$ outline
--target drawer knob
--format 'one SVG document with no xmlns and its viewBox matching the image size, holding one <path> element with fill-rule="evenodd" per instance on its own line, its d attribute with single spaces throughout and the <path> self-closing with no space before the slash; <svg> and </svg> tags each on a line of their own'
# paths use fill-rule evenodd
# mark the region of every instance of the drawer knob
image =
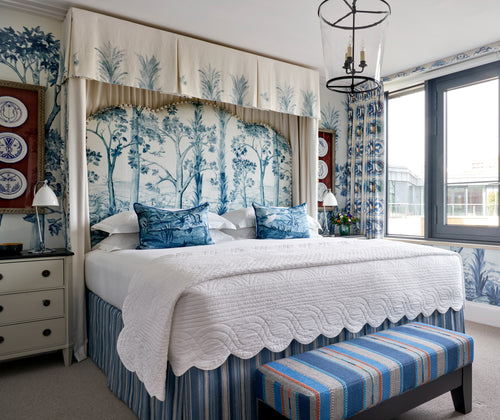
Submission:
<svg viewBox="0 0 500 420">
<path fill-rule="evenodd" d="M 0 344 L 4 342 L 4 337 L 2 336 L 0 336 Z"/>
<path fill-rule="evenodd" d="M 43 332 L 43 336 L 47 336 L 46 337 L 50 335 L 51 334 L 51 330 L 49 329 L 45 329 Z"/>
<path fill-rule="evenodd" d="M 4 306 L 0 305 L 0 312 L 2 312 L 4 308 L 2 307 Z"/>
<path fill-rule="evenodd" d="M 0 272 L 0 280 L 4 279 L 3 278 L 3 276 Z"/>
<path fill-rule="evenodd" d="M 45 277 L 49 277 L 51 273 L 50 272 L 49 270 L 43 270 L 42 272 L 42 276 Z"/>
<path fill-rule="evenodd" d="M 43 306 L 48 307 L 51 303 L 52 302 L 48 299 L 44 299 L 42 302 L 43 304 Z"/>
</svg>

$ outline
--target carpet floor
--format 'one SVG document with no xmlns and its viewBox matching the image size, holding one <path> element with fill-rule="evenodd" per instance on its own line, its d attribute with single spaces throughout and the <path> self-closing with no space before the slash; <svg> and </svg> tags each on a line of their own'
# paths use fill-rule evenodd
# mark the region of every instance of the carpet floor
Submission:
<svg viewBox="0 0 500 420">
<path fill-rule="evenodd" d="M 5 420 L 127 420 L 138 419 L 131 410 L 108 390 L 104 373 L 89 359 L 64 368 L 61 352 L 0 363 L 0 419 Z M 467 322 L 466 330 L 475 340 L 475 359 L 473 369 L 473 411 L 467 415 L 462 415 L 454 411 L 451 395 L 447 393 L 398 417 L 397 420 L 424 420 L 461 418 L 465 420 L 477 419 L 479 420 L 500 419 L 500 329 L 474 323 Z"/>
</svg>

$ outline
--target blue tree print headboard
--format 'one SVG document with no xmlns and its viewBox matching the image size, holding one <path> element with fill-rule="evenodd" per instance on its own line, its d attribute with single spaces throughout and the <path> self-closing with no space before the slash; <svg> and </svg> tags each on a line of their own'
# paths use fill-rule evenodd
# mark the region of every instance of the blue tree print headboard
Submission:
<svg viewBox="0 0 500 420">
<path fill-rule="evenodd" d="M 91 225 L 113 214 L 131 209 L 135 202 L 166 208 L 189 208 L 207 201 L 210 205 L 210 210 L 219 214 L 238 208 L 250 206 L 253 201 L 268 205 L 291 206 L 291 150 L 288 140 L 277 131 L 262 124 L 245 122 L 224 109 L 197 102 L 184 102 L 170 105 L 157 110 L 128 105 L 109 107 L 90 116 L 87 122 L 87 149 L 90 217 Z"/>
</svg>

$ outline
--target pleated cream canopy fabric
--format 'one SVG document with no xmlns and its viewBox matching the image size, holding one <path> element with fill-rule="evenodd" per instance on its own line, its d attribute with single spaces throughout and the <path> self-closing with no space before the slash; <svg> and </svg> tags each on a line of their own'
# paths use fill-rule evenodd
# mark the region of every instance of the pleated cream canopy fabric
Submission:
<svg viewBox="0 0 500 420">
<path fill-rule="evenodd" d="M 319 88 L 319 75 L 317 71 L 206 42 L 104 15 L 71 7 L 66 18 L 65 27 L 66 32 L 64 68 L 61 73 L 64 80 L 68 78 L 81 78 L 157 91 L 164 93 L 214 101 L 320 119 Z"/>
</svg>

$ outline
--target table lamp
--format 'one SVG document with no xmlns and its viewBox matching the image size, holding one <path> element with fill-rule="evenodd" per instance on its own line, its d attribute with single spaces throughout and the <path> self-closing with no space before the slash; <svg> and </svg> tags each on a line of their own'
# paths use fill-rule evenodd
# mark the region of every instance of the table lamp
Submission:
<svg viewBox="0 0 500 420">
<path fill-rule="evenodd" d="M 48 185 L 48 180 L 38 181 L 35 186 L 34 193 L 34 197 L 32 205 L 35 207 L 38 230 L 40 250 L 36 248 L 29 251 L 31 253 L 47 253 L 54 252 L 54 249 L 50 249 L 45 247 L 45 243 L 43 238 L 42 231 L 38 209 L 38 207 L 55 206 L 59 206 L 58 200 L 55 194 L 52 189 Z M 37 187 L 41 184 L 43 185 L 37 191 Z"/>
<path fill-rule="evenodd" d="M 338 205 L 336 198 L 332 192 L 329 188 L 324 195 L 323 198 L 323 209 L 324 225 L 323 229 L 325 232 L 329 232 L 328 224 L 328 220 L 326 214 L 326 207 L 333 207 Z"/>
</svg>

